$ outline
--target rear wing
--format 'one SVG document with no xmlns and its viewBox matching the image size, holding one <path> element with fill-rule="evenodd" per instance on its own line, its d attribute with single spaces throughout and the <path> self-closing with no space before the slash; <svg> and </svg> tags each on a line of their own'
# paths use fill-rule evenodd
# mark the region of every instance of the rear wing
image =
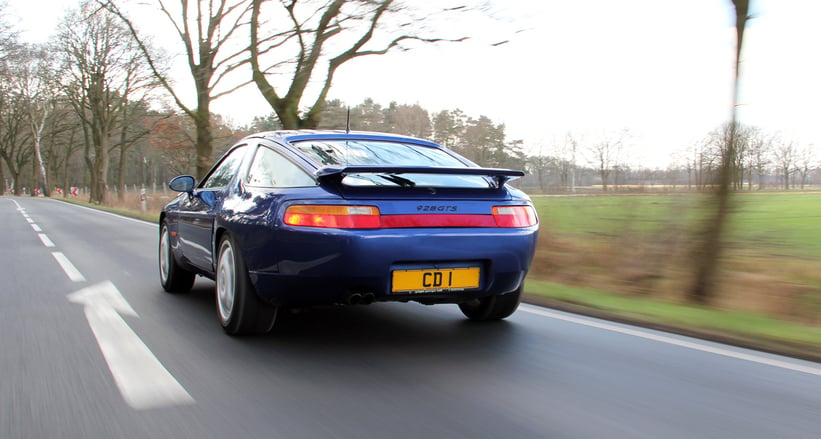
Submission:
<svg viewBox="0 0 821 439">
<path fill-rule="evenodd" d="M 472 167 L 443 167 L 421 166 L 348 166 L 344 167 L 324 167 L 317 170 L 315 175 L 320 181 L 335 184 L 340 184 L 345 176 L 352 174 L 390 174 L 394 175 L 409 174 L 465 175 L 486 176 L 494 179 L 498 187 L 502 187 L 507 182 L 512 179 L 521 177 L 525 175 L 524 171 L 507 169 Z"/>
</svg>

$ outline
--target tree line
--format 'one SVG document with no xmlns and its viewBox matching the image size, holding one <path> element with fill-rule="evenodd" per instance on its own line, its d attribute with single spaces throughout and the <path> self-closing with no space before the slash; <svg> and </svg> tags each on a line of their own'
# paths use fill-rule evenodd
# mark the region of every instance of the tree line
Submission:
<svg viewBox="0 0 821 439">
<path fill-rule="evenodd" d="M 769 132 L 759 127 L 736 122 L 721 125 L 685 149 L 673 153 L 666 167 L 650 167 L 637 165 L 641 152 L 631 149 L 631 133 L 626 129 L 598 134 L 567 132 L 564 137 L 536 148 L 536 153 L 526 156 L 526 166 L 529 173 L 523 182 L 525 186 L 547 192 L 573 192 L 580 186 L 595 186 L 603 191 L 654 187 L 658 188 L 705 191 L 716 187 L 724 158 L 729 162 L 730 182 L 732 190 L 804 189 L 808 186 L 821 184 L 821 172 L 818 154 L 813 144 L 801 144 L 777 132 Z M 731 148 L 730 131 L 734 131 Z"/>
<path fill-rule="evenodd" d="M 51 194 L 58 188 L 87 187 L 90 201 L 103 202 L 112 190 L 123 198 L 127 186 L 155 186 L 182 172 L 202 176 L 225 146 L 249 132 L 274 129 L 324 128 L 384 131 L 432 139 L 483 166 L 525 169 L 529 174 L 517 184 L 540 191 L 575 191 L 578 186 L 598 186 L 602 191 L 654 185 L 702 190 L 716 185 L 725 157 L 730 151 L 733 189 L 804 186 L 818 182 L 818 165 L 812 148 L 750 126 L 734 123 L 717 128 L 662 170 L 637 166 L 631 152 L 632 136 L 628 129 L 596 134 L 568 132 L 565 137 L 547 145 L 529 145 L 506 137 L 505 126 L 485 116 L 472 117 L 457 109 L 430 112 L 418 104 L 390 103 L 386 108 L 370 99 L 353 106 L 328 97 L 335 69 L 356 58 L 411 48 L 410 43 L 459 42 L 463 35 L 428 35 L 430 28 L 420 25 L 426 12 L 386 0 L 364 2 L 335 0 L 326 3 L 264 2 L 253 0 L 153 0 L 161 22 L 174 31 L 189 71 L 197 104 L 187 104 L 182 97 L 187 88 L 168 79 L 169 59 L 137 26 L 124 2 L 109 0 L 83 0 L 63 18 L 50 42 L 38 45 L 22 42 L 0 3 L 0 182 L 2 192 Z M 272 112 L 242 127 L 231 126 L 211 110 L 212 102 L 244 86 L 256 87 L 271 106 Z M 311 83 L 319 84 L 319 96 L 304 106 L 304 97 Z M 463 8 L 440 7 L 436 12 L 443 14 L 464 13 Z M 343 33 L 347 44 L 327 45 Z M 401 18 L 407 25 L 385 32 Z M 289 78 L 277 87 L 272 80 L 276 76 Z"/>
</svg>

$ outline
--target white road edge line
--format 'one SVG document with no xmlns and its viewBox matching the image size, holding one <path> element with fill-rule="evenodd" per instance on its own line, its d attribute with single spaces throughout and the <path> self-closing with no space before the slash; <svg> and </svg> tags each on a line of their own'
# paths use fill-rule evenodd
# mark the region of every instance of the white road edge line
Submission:
<svg viewBox="0 0 821 439">
<path fill-rule="evenodd" d="M 614 332 L 646 339 L 708 353 L 770 366 L 813 375 L 821 376 L 821 368 L 802 365 L 765 357 L 731 350 L 695 342 L 624 327 L 613 324 L 560 313 L 529 306 L 521 306 L 519 310 L 532 314 Z"/>
<path fill-rule="evenodd" d="M 134 409 L 141 410 L 177 405 L 194 404 L 195 400 L 162 364 L 122 317 L 121 314 L 137 317 L 137 314 L 111 281 L 106 281 L 69 294 L 69 301 L 83 305 L 88 322 L 116 384 L 125 402 Z"/>
<path fill-rule="evenodd" d="M 157 227 L 157 224 L 149 221 L 141 220 L 117 214 L 95 209 L 88 207 L 70 203 L 63 203 L 73 207 L 86 210 L 95 213 L 103 215 L 115 217 L 120 219 L 129 221 L 141 224 L 146 225 Z M 61 201 L 55 200 L 50 200 L 57 203 Z"/>
<path fill-rule="evenodd" d="M 38 233 L 43 231 L 40 227 L 39 225 L 32 223 L 30 224 L 33 230 Z"/>
<path fill-rule="evenodd" d="M 52 252 L 53 256 L 71 281 L 76 282 L 85 282 L 86 278 L 82 274 L 70 261 L 62 252 Z"/>
<path fill-rule="evenodd" d="M 38 235 L 45 247 L 55 247 L 55 245 L 46 234 L 42 233 L 38 234 Z"/>
</svg>

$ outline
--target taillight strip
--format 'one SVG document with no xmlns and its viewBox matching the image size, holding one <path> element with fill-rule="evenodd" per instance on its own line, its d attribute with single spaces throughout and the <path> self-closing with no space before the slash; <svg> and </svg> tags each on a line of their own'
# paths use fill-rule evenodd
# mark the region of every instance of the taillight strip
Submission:
<svg viewBox="0 0 821 439">
<path fill-rule="evenodd" d="M 325 205 L 294 205 L 287 208 L 283 219 L 284 223 L 291 226 L 323 228 L 358 229 L 431 228 L 456 228 L 460 227 L 491 228 L 522 228 L 534 226 L 538 221 L 535 211 L 531 206 L 524 205 L 514 206 L 496 206 L 492 208 L 492 215 L 474 214 L 410 214 L 380 215 L 379 209 L 373 206 Z"/>
</svg>

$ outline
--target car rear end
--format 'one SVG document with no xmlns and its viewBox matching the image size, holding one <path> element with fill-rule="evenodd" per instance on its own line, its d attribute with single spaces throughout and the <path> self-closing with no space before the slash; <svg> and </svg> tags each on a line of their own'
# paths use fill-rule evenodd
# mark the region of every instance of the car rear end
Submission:
<svg viewBox="0 0 821 439">
<path fill-rule="evenodd" d="M 276 250 L 255 253 L 251 277 L 260 295 L 275 303 L 290 306 L 304 306 L 331 303 L 368 303 L 374 301 L 416 301 L 424 303 L 458 303 L 472 299 L 507 293 L 519 289 L 533 260 L 538 232 L 538 218 L 528 196 L 506 184 L 508 179 L 523 175 L 520 171 L 489 169 L 472 166 L 451 154 L 455 161 L 445 162 L 448 166 L 422 166 L 406 163 L 399 165 L 326 163 L 315 172 L 320 186 L 283 202 L 276 207 L 273 241 L 260 246 Z M 309 141 L 309 149 L 317 154 L 337 154 L 338 141 Z"/>
</svg>

